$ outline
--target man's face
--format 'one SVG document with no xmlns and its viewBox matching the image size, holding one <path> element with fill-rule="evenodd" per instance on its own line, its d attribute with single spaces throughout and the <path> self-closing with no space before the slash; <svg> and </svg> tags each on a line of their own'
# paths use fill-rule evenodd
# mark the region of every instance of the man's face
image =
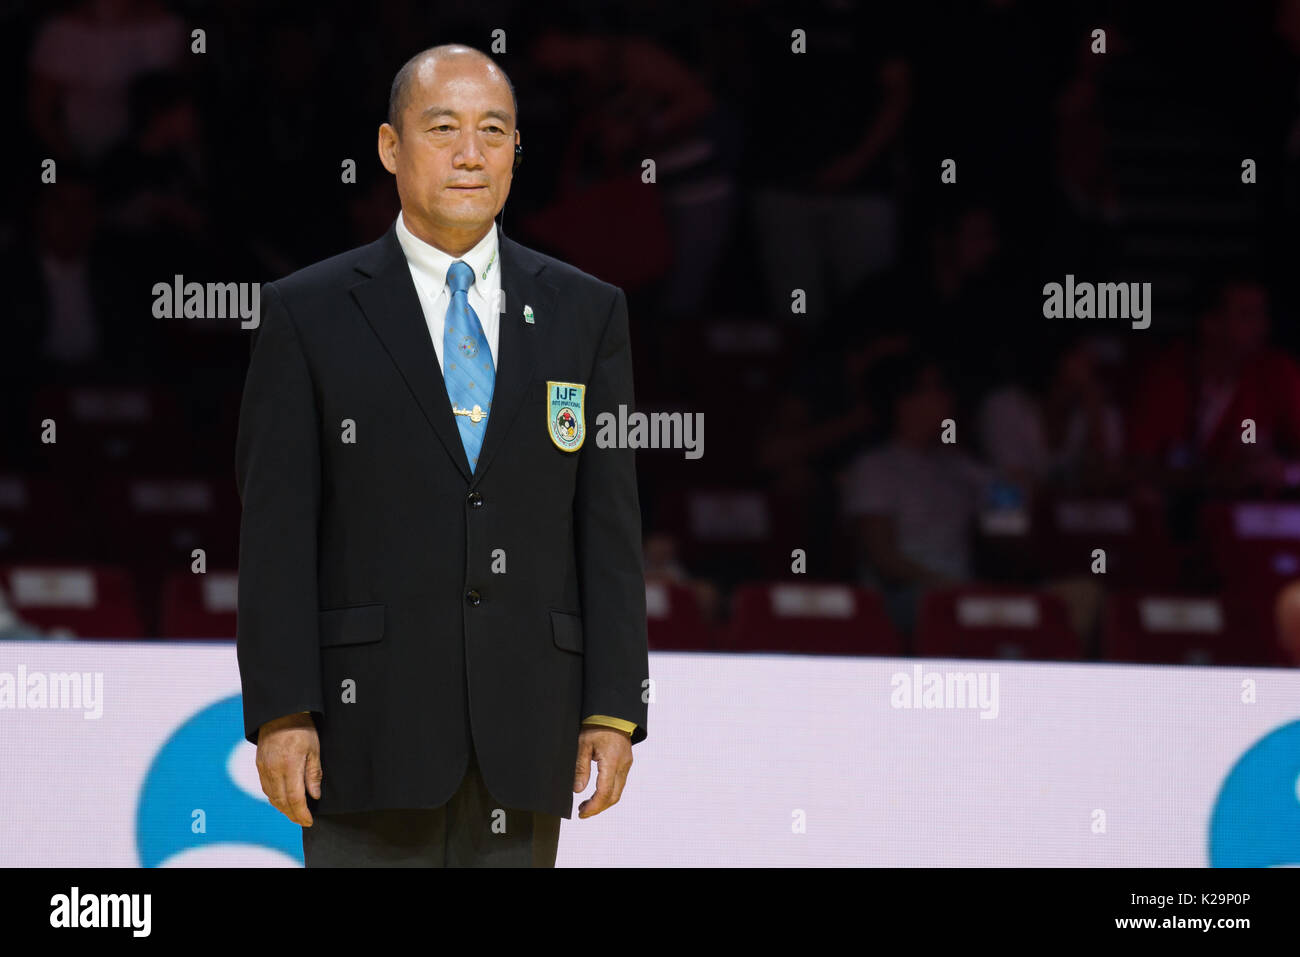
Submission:
<svg viewBox="0 0 1300 957">
<path fill-rule="evenodd" d="M 900 431 L 910 434 L 923 434 L 932 433 L 935 437 L 939 436 L 938 425 L 942 420 L 951 416 L 952 408 L 952 396 L 938 367 L 930 365 L 922 371 L 914 388 L 900 399 L 897 411 Z"/>
<path fill-rule="evenodd" d="M 386 122 L 380 129 L 379 147 L 382 162 L 395 177 L 406 223 L 417 235 L 442 247 L 467 247 L 483 235 L 507 199 L 512 178 L 513 150 L 518 139 L 510 91 L 503 77 L 487 62 L 473 55 L 460 55 L 422 63 L 413 78 L 401 113 L 400 134 Z"/>
</svg>

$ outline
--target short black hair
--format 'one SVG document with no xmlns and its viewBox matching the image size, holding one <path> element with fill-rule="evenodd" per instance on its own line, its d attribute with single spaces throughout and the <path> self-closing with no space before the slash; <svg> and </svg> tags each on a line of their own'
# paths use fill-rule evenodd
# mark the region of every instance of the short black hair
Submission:
<svg viewBox="0 0 1300 957">
<path fill-rule="evenodd" d="M 412 78 L 417 68 L 424 59 L 457 53 L 475 53 L 493 65 L 506 81 L 511 97 L 516 127 L 518 123 L 518 105 L 513 85 L 506 73 L 494 59 L 476 48 L 464 44 L 452 43 L 428 48 L 412 56 L 396 73 L 390 91 L 388 107 L 387 122 L 400 132 L 400 118 L 409 90 Z"/>
<path fill-rule="evenodd" d="M 946 364 L 938 357 L 914 348 L 909 348 L 901 352 L 884 356 L 872 363 L 866 373 L 867 381 L 867 391 L 882 427 L 886 433 L 892 433 L 896 411 L 902 401 L 917 390 L 926 371 L 933 367 L 946 383 L 948 379 Z"/>
</svg>

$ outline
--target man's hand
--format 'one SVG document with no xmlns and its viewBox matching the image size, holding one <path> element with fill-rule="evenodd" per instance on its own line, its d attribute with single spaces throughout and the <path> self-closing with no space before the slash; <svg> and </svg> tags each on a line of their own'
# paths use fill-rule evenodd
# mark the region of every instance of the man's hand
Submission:
<svg viewBox="0 0 1300 957">
<path fill-rule="evenodd" d="M 589 725 L 582 728 L 579 735 L 577 760 L 573 790 L 576 794 L 584 791 L 589 782 L 591 761 L 596 760 L 598 769 L 597 788 L 593 796 L 579 804 L 579 818 L 588 818 L 618 803 L 633 761 L 630 735 L 610 727 Z"/>
<path fill-rule="evenodd" d="M 313 820 L 307 806 L 305 794 L 308 790 L 313 798 L 320 799 L 322 775 L 319 739 L 311 714 L 304 713 L 282 717 L 263 724 L 259 730 L 256 761 L 261 787 L 272 804 L 295 823 L 305 827 L 312 827 Z"/>
</svg>

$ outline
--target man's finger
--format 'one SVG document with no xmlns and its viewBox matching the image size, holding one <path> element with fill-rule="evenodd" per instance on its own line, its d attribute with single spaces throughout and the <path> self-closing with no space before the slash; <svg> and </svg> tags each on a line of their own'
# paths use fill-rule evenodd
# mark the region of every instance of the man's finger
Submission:
<svg viewBox="0 0 1300 957">
<path fill-rule="evenodd" d="M 273 807 L 287 815 L 284 777 L 277 768 L 268 768 L 264 770 L 259 767 L 263 791 Z"/>
<path fill-rule="evenodd" d="M 286 782 L 287 788 L 286 799 L 287 813 L 291 820 L 304 827 L 309 827 L 312 823 L 312 817 L 306 803 L 306 760 L 298 769 L 286 775 Z"/>
<path fill-rule="evenodd" d="M 313 750 L 307 754 L 306 771 L 305 775 L 307 789 L 313 799 L 319 800 L 321 796 L 321 782 L 323 778 L 323 772 L 320 761 L 319 751 Z"/>
<path fill-rule="evenodd" d="M 621 795 L 626 783 L 632 763 L 630 753 L 626 760 L 620 762 L 615 772 L 611 805 L 618 803 L 621 799 Z"/>
<path fill-rule="evenodd" d="M 579 818 L 585 818 L 599 813 L 613 804 L 611 800 L 614 782 L 614 773 L 611 767 L 610 759 L 598 756 L 597 763 L 598 772 L 596 790 L 591 798 L 581 803 L 579 807 Z"/>
<path fill-rule="evenodd" d="M 573 788 L 574 793 L 580 793 L 588 786 L 592 756 L 592 743 L 580 735 Z"/>
</svg>

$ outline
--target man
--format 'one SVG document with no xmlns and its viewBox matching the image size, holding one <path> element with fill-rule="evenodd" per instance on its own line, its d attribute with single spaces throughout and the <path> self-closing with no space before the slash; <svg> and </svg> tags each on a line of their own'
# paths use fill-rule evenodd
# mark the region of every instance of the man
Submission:
<svg viewBox="0 0 1300 957">
<path fill-rule="evenodd" d="M 942 443 L 942 421 L 952 417 L 954 400 L 939 363 L 923 353 L 909 351 L 879 360 L 871 370 L 880 418 L 888 429 L 888 441 L 859 455 L 845 471 L 842 507 L 853 524 L 864 562 L 863 581 L 881 591 L 890 617 L 902 632 L 913 633 L 924 590 L 972 580 L 972 550 L 971 530 L 992 473 L 959 449 Z"/>
<path fill-rule="evenodd" d="M 1300 367 L 1288 354 L 1269 344 L 1271 309 L 1267 288 L 1252 274 L 1230 272 L 1202 283 L 1196 339 L 1177 341 L 1156 357 L 1143 372 L 1130 430 L 1130 450 L 1141 475 L 1157 495 L 1168 498 L 1170 488 L 1198 487 L 1231 494 L 1276 493 L 1284 483 L 1289 464 L 1300 454 Z M 1246 441 L 1246 419 L 1254 423 L 1253 437 Z"/>
<path fill-rule="evenodd" d="M 585 440 L 598 413 L 634 405 L 626 298 L 621 290 L 503 237 L 495 227 L 520 151 L 513 89 L 493 60 L 468 46 L 445 45 L 419 53 L 398 72 L 379 139 L 380 160 L 395 177 L 402 212 L 383 238 L 267 285 L 241 409 L 236 468 L 244 509 L 241 529 L 238 640 L 247 739 L 257 744 L 260 782 L 271 803 L 302 827 L 306 865 L 553 866 L 560 818 L 571 817 L 572 792 L 586 789 L 592 759 L 598 764 L 596 793 L 578 809 L 587 818 L 618 802 L 631 764 L 631 745 L 646 737 L 647 647 L 635 453 Z"/>
</svg>

